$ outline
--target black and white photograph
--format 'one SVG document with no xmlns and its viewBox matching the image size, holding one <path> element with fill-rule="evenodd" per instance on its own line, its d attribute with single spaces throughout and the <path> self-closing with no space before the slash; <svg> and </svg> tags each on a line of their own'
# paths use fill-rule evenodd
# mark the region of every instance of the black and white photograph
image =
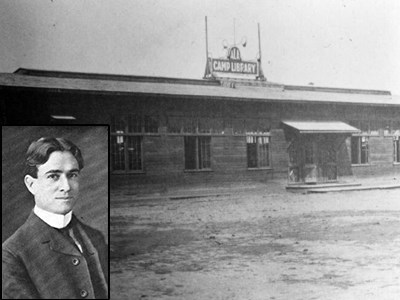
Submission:
<svg viewBox="0 0 400 300">
<path fill-rule="evenodd" d="M 0 89 L 3 161 L 2 168 L 2 296 L 8 299 L 34 298 L 97 299 L 252 300 L 400 299 L 400 0 L 148 0 L 64 0 L 20 1 L 2 0 L 0 4 Z M 108 248 L 107 258 L 100 256 L 87 266 L 85 280 L 70 281 L 83 275 L 78 271 L 86 266 L 84 242 L 67 237 L 76 256 L 45 261 L 59 266 L 68 265 L 69 279 L 45 272 L 33 265 L 35 261 L 16 238 L 33 218 L 40 219 L 47 207 L 43 201 L 54 196 L 74 199 L 75 178 L 79 180 L 79 201 L 66 201 L 64 210 L 47 208 L 59 229 L 74 219 L 101 233 Z M 32 164 L 34 173 L 24 168 L 28 148 L 43 139 L 60 145 L 55 152 Z M 67 162 L 65 168 L 56 169 L 57 191 L 45 185 L 38 189 L 40 175 L 53 160 Z M 72 146 L 82 152 L 83 169 L 75 150 L 61 150 Z M 66 188 L 72 189 L 67 195 L 59 196 Z"/>
<path fill-rule="evenodd" d="M 108 126 L 2 126 L 2 299 L 108 299 L 109 244 L 108 239 Z"/>
</svg>

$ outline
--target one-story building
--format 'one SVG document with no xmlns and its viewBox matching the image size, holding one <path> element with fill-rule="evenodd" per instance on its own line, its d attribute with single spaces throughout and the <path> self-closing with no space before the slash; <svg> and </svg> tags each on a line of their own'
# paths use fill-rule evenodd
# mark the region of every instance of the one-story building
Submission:
<svg viewBox="0 0 400 300">
<path fill-rule="evenodd" d="M 12 125 L 57 124 L 110 124 L 110 157 L 111 181 L 123 184 L 175 184 L 246 181 L 266 181 L 274 177 L 287 178 L 289 184 L 331 182 L 337 182 L 343 176 L 399 174 L 400 165 L 400 99 L 391 95 L 390 91 L 288 85 L 273 83 L 261 78 L 239 78 L 207 76 L 200 80 L 156 77 L 117 75 L 19 69 L 15 73 L 0 73 L 2 124 Z M 252 71 L 250 67 L 240 69 Z"/>
</svg>

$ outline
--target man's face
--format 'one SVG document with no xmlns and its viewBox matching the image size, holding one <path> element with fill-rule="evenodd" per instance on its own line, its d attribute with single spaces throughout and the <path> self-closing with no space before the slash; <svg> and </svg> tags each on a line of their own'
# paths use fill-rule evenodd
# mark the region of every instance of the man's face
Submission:
<svg viewBox="0 0 400 300">
<path fill-rule="evenodd" d="M 77 161 L 73 155 L 69 152 L 56 151 L 51 153 L 48 160 L 45 164 L 38 166 L 37 178 L 34 178 L 28 175 L 24 178 L 30 192 L 34 195 L 36 205 L 41 208 L 47 211 L 59 214 L 65 214 L 71 211 L 78 199 L 79 189 L 79 166 Z"/>
</svg>

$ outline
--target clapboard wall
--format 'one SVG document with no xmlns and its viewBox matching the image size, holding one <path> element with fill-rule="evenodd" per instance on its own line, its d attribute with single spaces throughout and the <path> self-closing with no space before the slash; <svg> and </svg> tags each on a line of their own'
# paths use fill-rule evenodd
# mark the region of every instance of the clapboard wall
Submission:
<svg viewBox="0 0 400 300">
<path fill-rule="evenodd" d="M 372 105 L 360 105 L 348 103 L 334 103 L 294 101 L 256 101 L 240 99 L 215 98 L 157 95 L 142 95 L 106 94 L 77 91 L 38 91 L 30 94 L 18 92 L 11 98 L 18 107 L 22 107 L 21 103 L 32 97 L 38 101 L 46 114 L 69 114 L 75 116 L 80 124 L 111 123 L 111 117 L 126 114 L 144 114 L 154 116 L 159 122 L 159 132 L 143 136 L 144 172 L 140 174 L 112 175 L 111 180 L 114 185 L 157 184 L 215 183 L 237 180 L 253 180 L 266 181 L 274 177 L 286 177 L 288 161 L 287 152 L 288 142 L 284 137 L 281 120 L 330 120 L 341 121 L 352 124 L 367 121 L 380 125 L 382 130 L 390 123 L 400 130 L 400 108 L 396 106 Z M 183 134 L 169 134 L 168 129 L 168 120 L 172 116 L 179 116 L 188 118 L 199 117 L 210 117 L 224 119 L 263 119 L 270 124 L 271 144 L 271 170 L 247 170 L 247 163 L 245 137 L 232 135 L 227 127 L 224 135 L 211 135 L 212 172 L 185 172 L 184 167 L 184 155 Z M 338 165 L 338 176 L 394 174 L 398 173 L 399 165 L 393 163 L 393 143 L 390 136 L 370 136 L 370 163 L 362 166 L 352 166 L 350 161 L 351 153 L 349 139 L 341 146 Z"/>
<path fill-rule="evenodd" d="M 174 184 L 231 182 L 236 181 L 262 181 L 266 182 L 272 178 L 286 178 L 288 163 L 287 148 L 289 144 L 285 137 L 281 121 L 286 119 L 297 120 L 335 120 L 350 123 L 367 120 L 384 124 L 388 121 L 400 125 L 400 109 L 390 107 L 384 108 L 368 107 L 357 105 L 330 103 L 312 103 L 308 104 L 271 102 L 265 103 L 233 100 L 229 101 L 218 99 L 193 99 L 161 97 L 120 97 L 104 101 L 102 105 L 109 106 L 105 109 L 111 115 L 115 115 L 139 112 L 146 114 L 158 116 L 160 123 L 159 136 L 144 136 L 144 174 L 115 175 L 111 178 L 114 183 L 132 184 L 153 183 Z M 169 115 L 191 117 L 212 116 L 224 119 L 234 118 L 253 119 L 266 119 L 270 124 L 271 146 L 271 169 L 249 170 L 247 166 L 246 141 L 244 136 L 236 136 L 231 134 L 219 135 L 211 135 L 211 172 L 188 172 L 184 170 L 184 151 L 183 136 L 168 135 L 167 122 Z M 398 165 L 393 164 L 393 145 L 392 136 L 371 136 L 370 137 L 370 164 L 361 166 L 351 165 L 350 137 L 340 146 L 339 151 L 338 176 L 361 175 L 373 175 L 394 174 L 399 169 Z"/>
</svg>

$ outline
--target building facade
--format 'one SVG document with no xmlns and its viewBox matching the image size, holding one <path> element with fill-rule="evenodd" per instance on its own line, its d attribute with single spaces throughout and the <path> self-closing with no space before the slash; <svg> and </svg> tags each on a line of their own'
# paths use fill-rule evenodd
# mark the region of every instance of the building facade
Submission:
<svg viewBox="0 0 400 300">
<path fill-rule="evenodd" d="M 347 89 L 283 85 L 255 79 L 210 78 L 201 80 L 61 72 L 20 69 L 11 74 L 0 74 L 2 123 L 10 125 L 39 124 L 108 124 L 110 128 L 110 156 L 111 180 L 113 184 L 176 184 L 251 181 L 267 181 L 273 178 L 288 178 L 288 184 L 301 184 L 325 182 L 335 182 L 346 176 L 381 175 L 397 175 L 400 169 L 400 100 L 387 91 Z"/>
</svg>

